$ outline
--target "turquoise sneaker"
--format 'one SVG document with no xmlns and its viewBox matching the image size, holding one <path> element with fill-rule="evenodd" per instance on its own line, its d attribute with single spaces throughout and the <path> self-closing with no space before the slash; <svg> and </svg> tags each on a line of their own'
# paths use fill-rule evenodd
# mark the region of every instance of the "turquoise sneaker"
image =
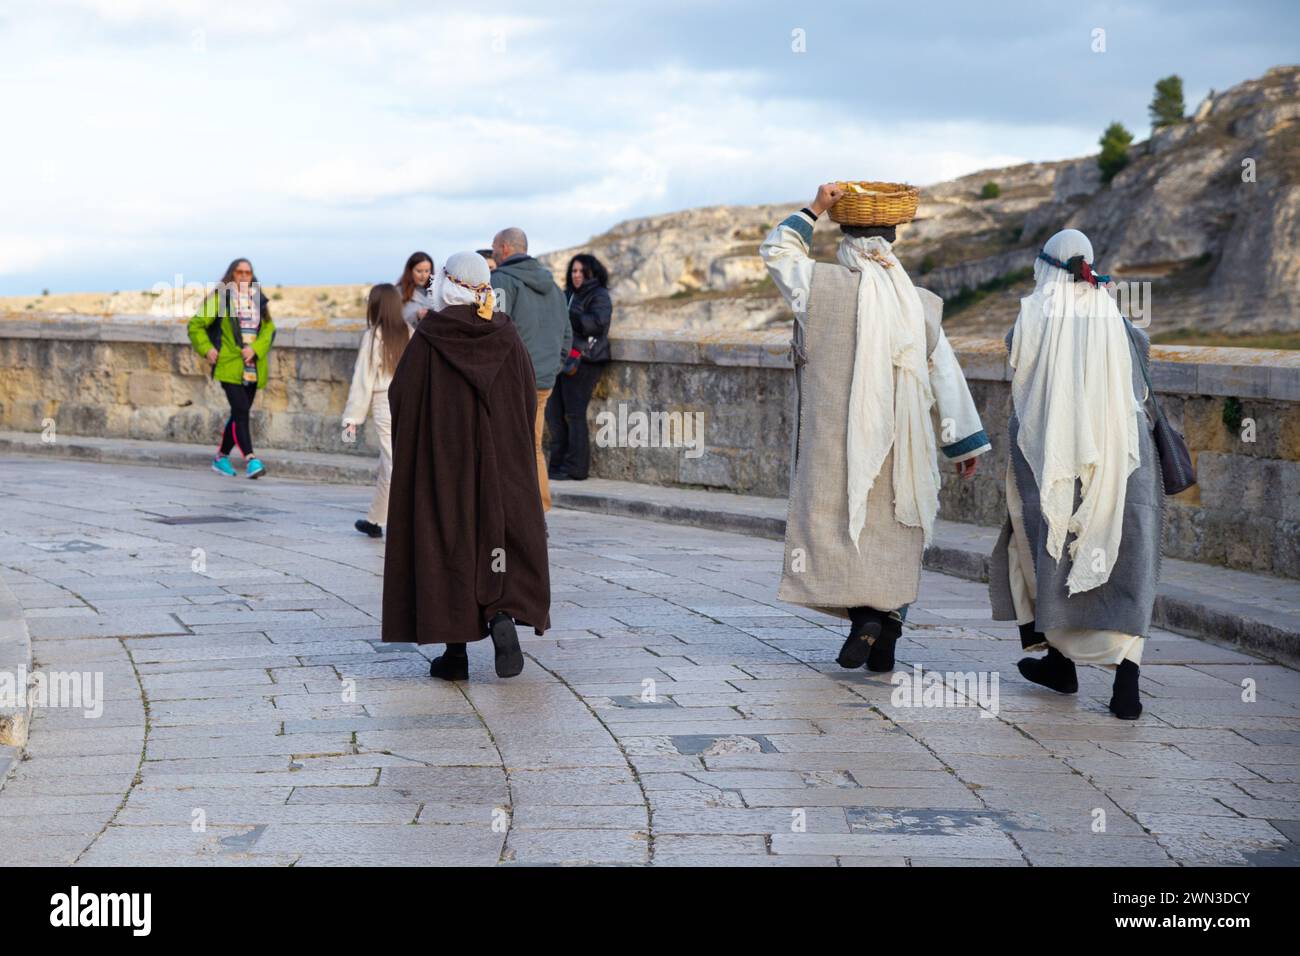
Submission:
<svg viewBox="0 0 1300 956">
<path fill-rule="evenodd" d="M 259 458 L 256 457 L 248 459 L 246 469 L 246 477 L 250 479 L 256 479 L 265 473 L 265 469 Z"/>
<path fill-rule="evenodd" d="M 231 464 L 227 456 L 215 456 L 211 464 L 212 469 L 220 474 L 231 477 L 235 477 L 238 474 Z"/>
</svg>

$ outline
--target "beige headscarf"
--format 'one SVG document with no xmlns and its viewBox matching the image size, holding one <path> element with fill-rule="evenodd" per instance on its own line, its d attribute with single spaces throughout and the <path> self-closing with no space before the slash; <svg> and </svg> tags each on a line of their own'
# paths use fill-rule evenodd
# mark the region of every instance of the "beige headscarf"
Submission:
<svg viewBox="0 0 1300 956">
<path fill-rule="evenodd" d="M 1059 561 L 1068 532 L 1077 536 L 1068 549 L 1072 565 L 1066 582 L 1071 595 L 1105 584 L 1117 559 L 1122 534 L 1127 478 L 1139 465 L 1138 401 L 1134 395 L 1128 333 L 1114 301 L 1105 289 L 1074 279 L 1071 273 L 1041 260 L 1035 262 L 1036 288 L 1023 300 L 1013 333 L 1010 361 L 1013 368 L 1012 399 L 1019 422 L 1018 444 L 1037 480 L 1048 554 Z M 1062 263 L 1081 254 L 1090 265 L 1094 259 L 1091 243 L 1083 233 L 1069 228 L 1054 235 L 1042 250 Z M 1076 478 L 1081 484 L 1081 503 L 1076 511 L 1073 506 Z"/>
<path fill-rule="evenodd" d="M 865 520 L 868 495 L 891 447 L 894 451 L 892 478 L 896 519 L 902 524 L 923 529 L 925 542 L 929 543 L 938 509 L 939 474 L 936 459 L 936 444 L 930 410 L 935 401 L 930 387 L 924 313 L 914 286 L 884 238 L 845 238 L 839 244 L 837 258 L 841 265 L 861 275 L 858 291 L 856 345 L 849 408 L 847 446 L 849 533 L 856 549 Z"/>
</svg>

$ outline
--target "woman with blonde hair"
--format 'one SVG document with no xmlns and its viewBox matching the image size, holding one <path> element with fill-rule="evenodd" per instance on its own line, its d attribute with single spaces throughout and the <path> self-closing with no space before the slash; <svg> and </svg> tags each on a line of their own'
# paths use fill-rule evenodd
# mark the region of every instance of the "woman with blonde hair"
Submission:
<svg viewBox="0 0 1300 956">
<path fill-rule="evenodd" d="M 1064 694 L 1079 691 L 1076 663 L 1095 664 L 1115 671 L 1109 710 L 1120 719 L 1136 719 L 1142 712 L 1137 682 L 1145 635 L 1150 625 L 1160 562 L 1164 490 L 1153 434 L 1155 420 L 1144 372 L 1150 341 L 1123 317 L 1105 287 L 1109 277 L 1094 274 L 1092 245 L 1084 233 L 1068 228 L 1051 237 L 1035 261 L 1035 289 L 1024 300 L 1008 341 L 1013 378 L 1006 483 L 1008 516 L 991 560 L 989 585 L 994 620 L 1016 620 L 1025 650 L 1046 650 L 1046 656 L 1022 658 L 1018 666 L 1025 679 Z"/>
<path fill-rule="evenodd" d="M 349 393 L 343 416 L 344 427 L 350 429 L 363 425 L 369 411 L 376 429 L 380 452 L 375 491 L 367 518 L 355 521 L 356 530 L 375 538 L 381 537 L 387 521 L 389 490 L 393 464 L 393 453 L 388 388 L 410 337 L 410 329 L 403 317 L 402 297 L 396 285 L 385 283 L 374 286 L 370 292 L 367 307 L 367 328 L 362 337 Z"/>
</svg>

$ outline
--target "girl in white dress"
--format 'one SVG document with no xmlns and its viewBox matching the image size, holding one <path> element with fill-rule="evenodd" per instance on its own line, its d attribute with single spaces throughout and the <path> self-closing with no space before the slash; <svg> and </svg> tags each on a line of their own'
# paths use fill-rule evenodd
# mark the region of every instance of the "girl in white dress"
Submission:
<svg viewBox="0 0 1300 956">
<path fill-rule="evenodd" d="M 367 308 L 367 328 L 362 338 L 343 418 L 344 429 L 360 427 L 370 413 L 377 431 L 380 453 L 375 492 L 367 517 L 354 522 L 357 530 L 372 537 L 381 537 L 387 520 L 389 490 L 393 461 L 391 430 L 391 415 L 388 402 L 388 388 L 395 370 L 410 337 L 410 328 L 404 319 L 401 293 L 395 285 L 386 283 L 371 288 Z"/>
</svg>

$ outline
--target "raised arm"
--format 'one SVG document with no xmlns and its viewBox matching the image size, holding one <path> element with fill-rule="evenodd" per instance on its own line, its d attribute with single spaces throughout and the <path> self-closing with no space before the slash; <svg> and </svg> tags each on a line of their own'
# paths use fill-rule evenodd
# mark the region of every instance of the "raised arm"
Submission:
<svg viewBox="0 0 1300 956">
<path fill-rule="evenodd" d="M 797 317 L 806 316 L 814 263 L 810 251 L 815 221 L 843 195 L 843 190 L 835 184 L 822 184 L 811 205 L 789 215 L 771 231 L 760 247 L 759 253 L 777 287 Z"/>
</svg>

